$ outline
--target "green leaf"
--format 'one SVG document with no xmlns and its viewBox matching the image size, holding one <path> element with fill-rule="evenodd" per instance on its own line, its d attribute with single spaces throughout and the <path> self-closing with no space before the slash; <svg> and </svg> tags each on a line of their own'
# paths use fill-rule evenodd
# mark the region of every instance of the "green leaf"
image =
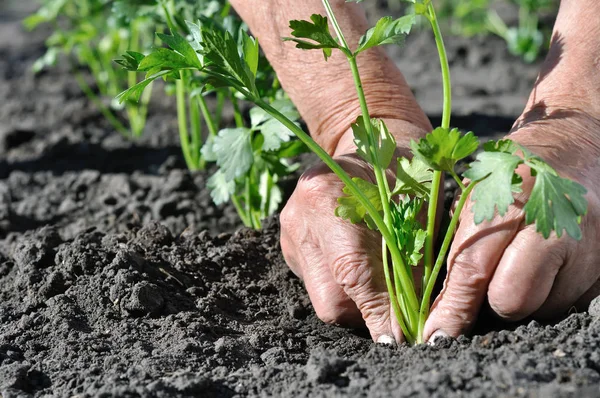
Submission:
<svg viewBox="0 0 600 398">
<path fill-rule="evenodd" d="M 193 49 L 197 52 L 201 51 L 203 47 L 202 44 L 202 35 L 200 25 L 193 23 L 189 21 L 186 21 L 186 24 L 191 36 L 192 40 L 189 42 Z"/>
<path fill-rule="evenodd" d="M 166 44 L 173 50 L 185 58 L 186 62 L 190 65 L 199 69 L 201 69 L 202 65 L 196 51 L 186 39 L 177 33 L 176 32 L 172 35 L 168 35 L 160 33 L 157 33 L 158 38 Z"/>
<path fill-rule="evenodd" d="M 236 81 L 253 94 L 258 95 L 255 83 L 255 77 L 250 67 L 240 55 L 237 42 L 228 31 L 211 30 L 202 28 L 202 36 L 204 48 L 203 53 L 206 61 L 209 61 L 208 68 L 220 74 L 227 79 L 231 79 Z"/>
<path fill-rule="evenodd" d="M 384 169 L 388 167 L 394 155 L 396 148 L 396 143 L 394 138 L 389 132 L 383 120 L 379 119 L 371 119 L 370 123 L 376 140 L 374 149 L 379 161 L 377 166 Z M 354 142 L 357 147 L 357 154 L 364 160 L 373 165 L 377 164 L 373 158 L 369 144 L 369 139 L 367 127 L 362 116 L 359 116 L 354 124 L 351 125 L 354 135 Z"/>
<path fill-rule="evenodd" d="M 235 194 L 235 182 L 232 180 L 227 180 L 224 174 L 221 170 L 217 170 L 207 181 L 207 187 L 211 190 L 210 194 L 215 204 L 219 205 L 225 203 L 229 201 L 231 195 Z"/>
<path fill-rule="evenodd" d="M 359 45 L 355 53 L 356 54 L 376 46 L 387 44 L 403 44 L 405 37 L 410 31 L 416 20 L 416 15 L 410 14 L 394 20 L 390 17 L 384 17 L 379 20 L 375 27 L 370 28 L 360 40 Z"/>
<path fill-rule="evenodd" d="M 427 234 L 418 221 L 418 217 L 424 200 L 405 197 L 397 203 L 393 203 L 391 208 L 392 224 L 397 240 L 398 245 L 405 263 L 413 266 L 417 266 L 423 255 L 421 252 L 423 248 Z"/>
<path fill-rule="evenodd" d="M 296 47 L 302 49 L 322 49 L 326 60 L 332 53 L 332 49 L 339 49 L 341 48 L 338 43 L 331 34 L 329 29 L 327 17 L 317 14 L 313 14 L 310 18 L 312 22 L 304 20 L 292 20 L 289 25 L 292 30 L 291 35 L 292 33 L 293 38 L 283 38 L 284 41 L 292 41 L 296 43 Z M 311 42 L 301 39 L 308 39 L 314 41 Z"/>
<path fill-rule="evenodd" d="M 483 146 L 484 151 L 489 152 L 502 152 L 506 153 L 515 154 L 520 150 L 524 149 L 523 148 L 509 139 L 502 140 L 494 141 L 493 140 L 486 142 Z"/>
<path fill-rule="evenodd" d="M 145 55 L 141 53 L 133 51 L 126 51 L 126 54 L 122 54 L 122 59 L 116 59 L 115 62 L 120 65 L 125 69 L 131 71 L 137 71 L 139 67 L 140 62 L 145 58 Z"/>
<path fill-rule="evenodd" d="M 231 181 L 245 174 L 250 168 L 253 162 L 253 153 L 251 141 L 252 131 L 249 129 L 241 127 L 242 128 L 229 128 L 220 130 L 212 146 L 212 150 L 216 157 L 216 161 L 222 172 L 226 181 Z"/>
<path fill-rule="evenodd" d="M 345 195 L 338 198 L 339 205 L 335 211 L 335 215 L 343 219 L 348 220 L 354 224 L 361 222 L 364 220 L 369 228 L 375 229 L 375 225 L 370 216 L 368 215 L 367 210 L 361 203 L 358 198 L 354 196 L 351 190 L 347 186 L 343 188 L 343 192 Z M 378 211 L 382 211 L 382 205 L 378 189 L 376 185 L 359 178 L 352 178 L 352 179 L 361 191 Z"/>
<path fill-rule="evenodd" d="M 472 210 L 474 214 L 474 220 L 477 225 L 485 220 L 491 220 L 494 216 L 496 207 L 501 217 L 505 214 L 509 206 L 514 202 L 513 193 L 520 188 L 520 178 L 515 178 L 515 171 L 519 164 L 524 163 L 521 158 L 513 154 L 502 152 L 481 152 L 477 157 L 475 162 L 470 164 L 470 169 L 465 172 L 464 176 L 474 181 L 481 180 L 474 188 L 471 198 L 475 203 Z"/>
<path fill-rule="evenodd" d="M 537 231 L 547 239 L 554 230 L 560 239 L 564 229 L 573 239 L 580 240 L 582 235 L 579 225 L 582 216 L 587 213 L 587 201 L 584 196 L 588 192 L 583 186 L 571 180 L 561 177 L 548 165 L 538 158 L 527 162 L 528 166 L 533 168 L 536 179 L 530 197 L 524 208 L 526 215 L 526 224 L 535 222 Z"/>
<path fill-rule="evenodd" d="M 425 135 L 427 136 L 418 142 L 411 140 L 411 148 L 414 155 L 419 158 L 430 167 L 435 170 L 448 171 L 453 171 L 456 162 L 468 156 L 477 150 L 479 143 L 478 139 L 472 132 L 462 135 L 457 128 L 450 130 L 440 127 Z"/>
<path fill-rule="evenodd" d="M 139 62 L 138 69 L 140 71 L 151 71 L 172 70 L 176 70 L 184 68 L 193 67 L 193 65 L 189 64 L 186 58 L 171 49 L 163 48 L 156 48 L 154 51 L 145 57 Z"/>
<path fill-rule="evenodd" d="M 116 98 L 120 104 L 128 100 L 139 101 L 141 95 L 145 88 L 152 82 L 158 78 L 167 75 L 172 72 L 169 70 L 165 70 L 154 74 L 148 77 L 140 82 L 117 95 Z"/>
<path fill-rule="evenodd" d="M 260 196 L 262 214 L 263 218 L 274 214 L 278 209 L 283 197 L 281 189 L 278 187 L 276 177 L 269 175 L 269 171 L 265 170 L 260 176 L 258 192 Z"/>
<path fill-rule="evenodd" d="M 279 150 L 276 154 L 277 154 L 278 159 L 282 159 L 294 157 L 300 155 L 300 154 L 309 152 L 308 148 L 302 141 L 298 140 L 291 140 L 293 141 L 286 142 L 282 144 Z"/>
<path fill-rule="evenodd" d="M 245 34 L 244 33 L 243 38 L 244 59 L 255 79 L 257 72 L 258 68 L 259 56 L 259 45 L 257 40 Z"/>
<path fill-rule="evenodd" d="M 275 119 L 260 107 L 255 107 L 250 110 L 251 125 L 253 130 L 260 131 L 264 139 L 262 149 L 266 151 L 271 151 L 278 150 L 284 142 L 288 142 L 294 134 L 286 127 L 282 123 Z M 290 120 L 295 122 L 301 117 L 292 102 L 288 98 L 272 101 L 271 106 L 277 110 Z"/>
<path fill-rule="evenodd" d="M 422 198 L 428 198 L 431 187 L 431 181 L 433 177 L 433 172 L 428 165 L 418 158 L 414 158 L 411 160 L 404 158 L 398 158 L 396 185 L 391 195 L 410 195 Z"/>
</svg>

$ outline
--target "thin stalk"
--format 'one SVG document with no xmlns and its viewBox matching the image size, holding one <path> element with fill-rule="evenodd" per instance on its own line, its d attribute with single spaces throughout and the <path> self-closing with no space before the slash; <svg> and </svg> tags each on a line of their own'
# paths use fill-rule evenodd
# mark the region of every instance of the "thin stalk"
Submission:
<svg viewBox="0 0 600 398">
<path fill-rule="evenodd" d="M 257 229 L 257 230 L 261 229 L 260 211 L 258 215 L 253 206 L 251 191 L 251 185 L 252 185 L 250 177 L 246 175 L 245 180 L 245 205 L 246 211 L 249 216 L 252 229 Z"/>
<path fill-rule="evenodd" d="M 82 91 L 99 110 L 102 114 L 115 129 L 120 133 L 126 137 L 129 136 L 129 131 L 118 119 L 112 112 L 109 108 L 105 106 L 101 99 L 97 96 L 89 86 L 83 77 L 79 72 L 75 71 L 74 76 L 79 86 Z"/>
<path fill-rule="evenodd" d="M 453 169 L 450 173 L 461 189 L 461 191 L 463 191 L 467 188 L 466 187 L 460 178 Z"/>
<path fill-rule="evenodd" d="M 175 25 L 172 19 L 170 10 L 168 8 L 166 2 L 162 1 L 161 4 L 163 10 L 165 14 L 167 25 L 173 34 L 174 32 L 175 34 L 176 30 Z M 171 4 L 171 2 L 168 3 Z"/>
<path fill-rule="evenodd" d="M 388 250 L 385 239 L 382 236 L 382 259 L 387 289 L 390 296 L 390 300 L 396 319 L 402 330 L 404 336 L 409 344 L 413 344 L 415 340 L 415 336 L 407 326 L 402 315 L 408 312 L 405 306 L 405 301 L 400 299 L 394 291 L 394 285 L 392 282 L 389 270 L 388 257 Z M 400 308 L 399 303 L 403 304 L 403 308 Z"/>
<path fill-rule="evenodd" d="M 219 128 L 221 123 L 223 109 L 225 102 L 225 93 L 222 91 L 217 91 L 217 103 L 215 111 L 214 125 L 215 125 L 217 132 Z"/>
<path fill-rule="evenodd" d="M 348 59 L 353 77 L 367 134 L 377 185 L 381 199 L 384 216 L 383 222 L 387 225 L 391 222 L 391 217 L 390 200 L 391 196 L 386 176 L 379 160 L 376 148 L 376 143 L 365 96 L 355 56 L 351 52 L 328 0 L 322 0 L 325 8 L 340 42 Z M 392 259 L 392 264 L 401 264 L 399 277 L 409 305 L 409 312 L 414 312 L 418 311 L 418 301 L 415 290 L 398 249 L 396 239 L 386 239 L 387 244 L 392 246 L 397 250 L 391 251 Z M 390 236 L 395 234 L 390 230 Z"/>
<path fill-rule="evenodd" d="M 507 37 L 508 27 L 495 10 L 489 10 L 487 17 L 487 29 L 494 34 L 495 34 L 506 41 Z"/>
<path fill-rule="evenodd" d="M 430 302 L 431 295 L 439 272 L 444 262 L 446 254 L 452 241 L 461 213 L 470 193 L 478 182 L 476 181 L 471 183 L 461 195 L 449 225 L 433 269 L 431 275 L 425 288 L 419 313 L 419 322 L 417 343 L 423 343 L 423 333 L 425 323 L 429 314 Z"/>
<path fill-rule="evenodd" d="M 224 4 L 223 8 L 220 13 L 220 16 L 223 18 L 229 15 L 230 14 L 231 6 L 230 2 L 228 1 Z"/>
<path fill-rule="evenodd" d="M 198 99 L 198 103 L 210 135 L 214 137 L 218 134 L 218 126 L 212 115 L 209 110 L 205 98 L 199 94 Z"/>
<path fill-rule="evenodd" d="M 233 95 L 232 94 L 231 101 L 234 112 L 234 118 L 236 126 L 236 127 L 241 128 L 239 127 L 244 127 L 244 123 L 243 118 L 239 105 L 237 98 Z"/>
<path fill-rule="evenodd" d="M 188 99 L 190 116 L 191 138 L 191 155 L 195 165 L 200 169 L 202 169 L 201 164 L 201 153 L 200 155 L 201 143 L 202 127 L 200 121 L 200 110 L 198 102 L 196 97 L 191 97 L 191 95 Z"/>
<path fill-rule="evenodd" d="M 245 210 L 240 201 L 237 195 L 232 195 L 231 198 L 232 202 L 234 205 L 239 216 L 243 223 L 246 227 L 252 228 L 252 224 L 248 214 L 246 214 Z"/>
<path fill-rule="evenodd" d="M 442 177 L 442 172 L 438 171 L 434 171 L 429 196 L 429 200 L 427 216 L 427 230 L 426 228 L 427 235 L 425 240 L 424 263 L 424 270 L 422 282 L 423 286 L 427 285 L 429 278 L 430 278 L 433 266 L 434 250 L 434 238 L 438 204 L 440 188 Z"/>
<path fill-rule="evenodd" d="M 142 94 L 139 104 L 139 112 L 138 116 L 136 120 L 137 125 L 132 129 L 135 135 L 139 137 L 142 133 L 146 123 L 148 111 L 149 104 L 151 97 L 152 93 L 153 83 L 150 83 L 146 88 Z"/>
<path fill-rule="evenodd" d="M 176 89 L 177 109 L 178 127 L 181 146 L 187 167 L 191 170 L 196 170 L 196 165 L 191 154 L 188 131 L 187 124 L 187 120 L 186 103 L 185 92 L 184 71 L 180 71 L 180 79 L 176 79 Z"/>
<path fill-rule="evenodd" d="M 152 84 L 150 84 L 144 91 L 138 104 L 127 102 L 126 105 L 126 111 L 128 116 L 131 132 L 134 137 L 139 137 L 142 133 L 146 122 L 148 107 L 152 91 Z M 139 25 L 133 22 L 132 21 L 131 34 L 128 45 L 128 49 L 132 51 L 139 51 L 140 43 Z M 134 71 L 127 71 L 128 86 L 131 87 L 137 83 L 137 73 Z"/>
<path fill-rule="evenodd" d="M 451 80 L 449 64 L 443 39 L 433 4 L 431 2 L 428 7 L 428 13 L 427 17 L 432 27 L 439 56 L 442 75 L 443 87 L 443 101 L 442 128 L 449 129 L 450 125 L 452 100 L 451 93 Z M 440 185 L 442 178 L 442 172 L 437 170 L 433 172 L 432 184 L 429 199 L 427 226 L 427 235 L 425 244 L 423 284 L 428 285 L 431 277 L 433 265 L 433 255 L 434 237 Z"/>
<path fill-rule="evenodd" d="M 432 27 L 439 56 L 442 74 L 443 84 L 443 110 L 441 127 L 448 129 L 450 127 L 451 109 L 452 105 L 451 88 L 451 81 L 449 64 L 443 39 L 436 15 L 434 7 L 431 2 L 428 7 L 429 13 L 429 20 Z"/>
</svg>

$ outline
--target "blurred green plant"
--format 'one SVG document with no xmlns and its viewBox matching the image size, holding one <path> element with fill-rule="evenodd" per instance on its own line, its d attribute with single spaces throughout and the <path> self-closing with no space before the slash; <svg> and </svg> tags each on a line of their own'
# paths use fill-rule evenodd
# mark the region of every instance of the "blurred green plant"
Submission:
<svg viewBox="0 0 600 398">
<path fill-rule="evenodd" d="M 127 49 L 138 51 L 149 49 L 154 41 L 152 34 L 154 26 L 148 14 L 141 12 L 131 19 L 119 11 L 121 2 L 112 0 L 43 0 L 39 9 L 24 20 L 24 26 L 31 31 L 44 24 L 52 26 L 52 32 L 46 41 L 47 52 L 33 64 L 34 71 L 39 72 L 46 68 L 54 66 L 61 55 L 66 56 L 70 63 L 73 75 L 83 92 L 97 107 L 114 128 L 122 134 L 129 137 L 137 137 L 142 134 L 146 120 L 148 104 L 151 94 L 150 89 L 138 104 L 127 102 L 121 105 L 112 99 L 126 86 L 137 83 L 135 74 L 115 68 L 113 62 L 114 57 Z M 93 84 L 89 83 L 82 72 L 84 68 L 88 69 L 93 79 Z M 124 111 L 127 122 L 123 123 L 120 118 L 121 111 Z"/>
<path fill-rule="evenodd" d="M 283 126 L 259 108 L 251 108 L 246 118 L 239 100 L 244 98 L 230 87 L 218 84 L 200 69 L 205 60 L 201 51 L 201 29 L 208 29 L 229 36 L 232 42 L 254 55 L 251 62 L 255 76 L 253 84 L 258 95 L 297 123 L 299 116 L 294 106 L 281 90 L 279 82 L 272 68 L 266 59 L 258 50 L 258 43 L 248 35 L 246 25 L 231 13 L 229 2 L 212 1 L 199 8 L 192 2 L 168 0 L 154 1 L 165 18 L 168 34 L 158 30 L 156 36 L 161 45 L 154 48 L 147 55 L 134 51 L 127 51 L 117 62 L 131 73 L 144 72 L 146 78 L 139 83 L 130 85 L 127 96 L 121 94 L 117 98 L 122 102 L 142 100 L 149 85 L 157 78 L 162 77 L 176 96 L 180 140 L 186 163 L 191 170 L 204 169 L 207 162 L 215 162 L 218 168 L 208 181 L 214 203 L 220 204 L 231 200 L 244 224 L 249 227 L 260 229 L 262 220 L 276 211 L 283 197 L 279 182 L 299 167 L 289 160 L 307 150 L 300 141 L 291 139 L 293 135 Z M 226 102 L 231 105 L 235 127 L 223 126 L 223 118 Z M 207 95 L 216 97 L 216 107 L 210 112 L 206 100 Z M 208 134 L 202 134 L 200 115 L 208 128 Z M 230 50 L 222 43 L 224 52 Z M 184 22 L 193 19 L 198 23 Z"/>
<path fill-rule="evenodd" d="M 530 63 L 537 59 L 548 40 L 547 36 L 540 26 L 539 21 L 539 14 L 557 9 L 558 0 L 509 0 L 508 2 L 518 7 L 518 26 L 508 26 L 495 10 L 494 5 L 508 0 L 445 0 L 441 2 L 439 16 L 442 21 L 449 26 L 452 33 L 468 37 L 491 33 L 496 35 L 505 40 L 511 53 Z"/>
</svg>

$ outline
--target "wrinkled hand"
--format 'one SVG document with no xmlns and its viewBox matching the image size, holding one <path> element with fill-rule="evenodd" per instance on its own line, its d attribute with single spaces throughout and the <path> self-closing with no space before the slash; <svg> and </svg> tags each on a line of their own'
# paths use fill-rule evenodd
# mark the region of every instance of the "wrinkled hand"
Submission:
<svg viewBox="0 0 600 398">
<path fill-rule="evenodd" d="M 403 340 L 402 332 L 394 317 L 386 287 L 381 256 L 381 235 L 368 229 L 362 225 L 356 225 L 335 216 L 334 212 L 338 204 L 336 199 L 342 195 L 343 182 L 324 165 L 317 165 L 303 174 L 294 192 L 281 213 L 281 246 L 286 262 L 295 274 L 303 280 L 317 316 L 326 323 L 357 327 L 366 325 L 374 341 L 385 343 Z M 347 145 L 346 155 L 335 156 L 336 161 L 352 176 L 374 182 L 372 168 L 354 154 L 355 148 Z M 339 147 L 350 140 L 342 139 Z M 391 132 L 395 123 L 388 123 Z M 396 126 L 404 126 L 401 121 Z"/>
<path fill-rule="evenodd" d="M 508 137 L 528 148 L 552 165 L 561 176 L 573 179 L 587 188 L 588 212 L 581 225 L 583 236 L 582 241 L 576 241 L 565 234 L 559 239 L 554 233 L 547 241 L 535 229 L 535 225 L 524 225 L 523 207 L 535 180 L 525 167 L 518 170 L 523 178 L 523 193 L 518 196 L 506 215 L 475 226 L 470 206 L 470 200 L 461 214 L 460 224 L 448 258 L 448 274 L 443 290 L 435 302 L 424 331 L 425 337 L 432 336 L 431 341 L 439 335 L 457 336 L 469 330 L 476 318 L 486 296 L 493 311 L 506 320 L 519 320 L 531 315 L 540 318 L 551 318 L 559 316 L 574 307 L 580 311 L 585 309 L 590 300 L 600 294 L 600 247 L 598 243 L 600 235 L 600 122 L 582 113 L 543 110 L 544 115 L 537 115 Z"/>
</svg>

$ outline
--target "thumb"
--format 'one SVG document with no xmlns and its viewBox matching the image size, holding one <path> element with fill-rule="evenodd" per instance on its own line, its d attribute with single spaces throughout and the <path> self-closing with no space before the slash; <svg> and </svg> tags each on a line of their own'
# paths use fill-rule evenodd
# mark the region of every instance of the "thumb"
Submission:
<svg viewBox="0 0 600 398">
<path fill-rule="evenodd" d="M 457 337 L 470 329 L 476 318 L 486 295 L 487 289 L 499 261 L 505 249 L 516 234 L 520 223 L 518 217 L 495 218 L 493 221 L 475 225 L 471 211 L 464 211 L 463 219 L 459 227 L 448 258 L 448 271 L 443 290 L 433 304 L 431 313 L 424 328 L 424 338 L 430 342 L 439 336 L 448 336 Z"/>
</svg>

